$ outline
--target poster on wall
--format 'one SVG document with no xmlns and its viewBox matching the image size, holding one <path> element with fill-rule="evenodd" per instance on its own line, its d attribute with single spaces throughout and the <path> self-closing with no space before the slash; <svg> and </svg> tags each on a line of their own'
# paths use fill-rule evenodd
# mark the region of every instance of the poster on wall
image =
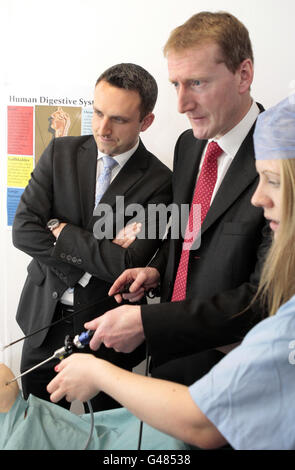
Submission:
<svg viewBox="0 0 295 470">
<path fill-rule="evenodd" d="M 11 94 L 8 99 L 7 112 L 7 226 L 11 228 L 20 198 L 30 178 L 31 174 L 41 155 L 52 139 L 67 136 L 87 135 L 92 133 L 91 124 L 93 111 L 91 99 L 79 98 L 75 99 L 67 97 L 55 97 L 41 96 L 37 98 L 15 96 Z"/>
</svg>

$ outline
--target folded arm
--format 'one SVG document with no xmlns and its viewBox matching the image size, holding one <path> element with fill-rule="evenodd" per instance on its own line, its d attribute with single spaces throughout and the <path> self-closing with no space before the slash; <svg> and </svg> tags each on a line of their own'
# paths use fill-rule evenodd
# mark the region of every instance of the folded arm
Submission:
<svg viewBox="0 0 295 470">
<path fill-rule="evenodd" d="M 95 223 L 92 231 L 86 229 L 69 223 L 64 227 L 59 236 L 52 252 L 52 256 L 58 261 L 66 252 L 65 262 L 73 265 L 73 261 L 79 259 L 79 267 L 93 275 L 111 283 L 127 268 L 147 265 L 161 244 L 161 240 L 162 232 L 156 232 L 158 236 L 150 236 L 149 229 L 151 223 L 154 227 L 153 217 L 150 221 L 149 207 L 157 204 L 169 202 L 169 193 L 167 189 L 166 183 L 157 188 L 142 207 L 142 213 L 134 220 L 140 228 L 133 239 L 131 244 L 127 246 L 120 242 L 117 233 L 109 237 L 105 236 L 99 237 Z M 130 221 L 127 217 L 124 223 L 126 224 L 124 228 L 118 227 L 121 231 L 126 229 Z M 111 213 L 111 217 L 115 218 L 116 213 Z M 101 223 L 98 219 L 97 223 Z"/>
<path fill-rule="evenodd" d="M 55 237 L 47 227 L 47 221 L 58 214 L 52 214 L 52 181 L 53 177 L 52 170 L 52 163 L 50 157 L 50 147 L 44 153 L 31 176 L 29 183 L 23 193 L 15 215 L 12 231 L 12 237 L 14 246 L 28 255 L 41 264 L 47 266 L 55 273 L 63 274 L 60 278 L 67 279 L 67 286 L 71 286 L 75 284 L 83 274 L 83 271 L 77 266 L 67 264 L 61 259 L 57 260 L 52 255 L 55 241 Z"/>
<path fill-rule="evenodd" d="M 93 232 L 90 224 L 88 228 L 80 226 L 79 207 L 77 205 L 76 220 L 69 220 L 69 204 L 64 203 L 67 187 L 62 191 L 64 185 L 68 183 L 64 176 L 55 188 L 55 181 L 65 167 L 59 164 L 60 154 L 54 149 L 58 142 L 52 142 L 44 152 L 33 172 L 30 181 L 23 194 L 15 216 L 13 228 L 13 242 L 16 247 L 44 265 L 55 268 L 66 277 L 78 280 L 86 272 L 110 283 L 128 267 L 147 264 L 155 252 L 160 242 L 160 237 L 150 237 L 146 236 L 132 240 L 132 246 L 127 247 L 121 243 L 113 243 L 114 239 L 118 241 L 116 230 L 112 237 L 98 239 Z M 169 204 L 171 197 L 170 179 L 165 173 L 156 178 L 156 182 L 142 195 L 143 219 L 144 224 L 149 218 L 148 205 Z M 64 225 L 57 239 L 46 227 L 48 220 L 55 217 L 59 218 Z M 132 218 L 127 216 L 123 223 L 127 224 Z M 78 201 L 73 200 L 72 215 L 74 214 L 73 208 Z M 73 162 L 67 154 L 68 162 Z M 119 226 L 118 231 L 124 228 Z"/>
</svg>

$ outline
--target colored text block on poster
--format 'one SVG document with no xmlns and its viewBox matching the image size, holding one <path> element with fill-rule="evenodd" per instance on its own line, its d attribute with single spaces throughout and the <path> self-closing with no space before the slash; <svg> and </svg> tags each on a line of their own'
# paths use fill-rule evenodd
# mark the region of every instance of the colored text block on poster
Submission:
<svg viewBox="0 0 295 470">
<path fill-rule="evenodd" d="M 31 174 L 33 170 L 33 157 L 9 156 L 8 155 L 7 172 L 7 186 L 11 187 L 20 188 L 25 188 L 27 185 Z"/>
<path fill-rule="evenodd" d="M 33 155 L 33 113 L 34 109 L 33 107 L 19 106 L 8 106 L 7 110 L 8 114 L 8 127 L 7 131 L 8 139 L 8 154 L 27 155 Z"/>
<path fill-rule="evenodd" d="M 7 222 L 8 226 L 12 226 L 15 215 L 16 210 L 18 206 L 21 196 L 24 190 L 25 189 L 17 188 L 7 188 Z"/>
</svg>

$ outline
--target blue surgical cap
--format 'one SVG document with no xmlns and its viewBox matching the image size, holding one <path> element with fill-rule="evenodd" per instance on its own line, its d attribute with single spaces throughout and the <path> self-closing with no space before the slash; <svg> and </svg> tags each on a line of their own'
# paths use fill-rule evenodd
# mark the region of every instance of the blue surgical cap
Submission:
<svg viewBox="0 0 295 470">
<path fill-rule="evenodd" d="M 254 141 L 255 155 L 257 160 L 286 159 L 295 158 L 295 96 L 293 95 L 283 100 L 273 107 L 260 114 L 257 120 L 254 136 Z"/>
</svg>

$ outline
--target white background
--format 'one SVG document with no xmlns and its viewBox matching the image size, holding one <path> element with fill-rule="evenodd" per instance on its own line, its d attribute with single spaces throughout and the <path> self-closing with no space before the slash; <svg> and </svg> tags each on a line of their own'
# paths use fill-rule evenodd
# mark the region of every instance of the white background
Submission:
<svg viewBox="0 0 295 470">
<path fill-rule="evenodd" d="M 0 343 L 5 344 L 23 335 L 15 323 L 15 314 L 21 289 L 25 279 L 29 257 L 14 248 L 11 242 L 11 232 L 6 225 L 6 119 L 7 89 L 19 90 L 25 96 L 37 96 L 41 93 L 74 96 L 92 96 L 94 84 L 100 73 L 113 64 L 121 62 L 135 62 L 148 69 L 157 80 L 159 87 L 159 98 L 155 111 L 157 120 L 142 137 L 145 145 L 171 168 L 175 141 L 182 130 L 189 127 L 186 118 L 177 113 L 175 92 L 168 82 L 166 61 L 163 56 L 162 50 L 171 30 L 199 11 L 206 10 L 213 11 L 224 10 L 236 15 L 249 29 L 255 55 L 255 77 L 251 95 L 267 108 L 287 96 L 295 86 L 294 32 L 295 0 L 250 0 L 246 1 L 234 0 L 150 0 L 146 2 L 139 0 L 114 0 L 110 1 L 90 0 L 0 0 L 0 30 L 1 50 L 0 96 L 1 102 L 0 113 L 0 199 L 1 208 L 0 227 Z M 15 346 L 0 354 L 0 358 L 18 374 L 21 347 Z"/>
</svg>

